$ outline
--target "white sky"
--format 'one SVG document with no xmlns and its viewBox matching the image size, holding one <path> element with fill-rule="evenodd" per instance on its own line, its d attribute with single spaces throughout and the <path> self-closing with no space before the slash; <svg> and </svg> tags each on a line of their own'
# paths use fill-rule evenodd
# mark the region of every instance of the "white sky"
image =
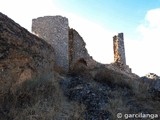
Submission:
<svg viewBox="0 0 160 120">
<path fill-rule="evenodd" d="M 113 48 L 112 37 L 118 33 L 120 31 L 111 31 L 90 20 L 74 14 L 67 13 L 64 11 L 59 9 L 54 5 L 52 0 L 26 0 L 28 1 L 16 0 L 13 1 L 9 0 L 1 0 L 0 8 L 0 12 L 1 12 L 5 14 L 16 22 L 30 31 L 31 31 L 31 22 L 33 18 L 35 18 L 47 15 L 61 15 L 66 17 L 69 19 L 69 23 L 70 27 L 76 29 L 86 42 L 87 46 L 86 46 L 91 56 L 96 60 L 103 63 L 109 63 L 113 62 Z M 160 41 L 160 8 L 158 9 L 149 10 L 146 14 L 144 20 L 137 27 L 137 36 L 142 39 L 136 40 L 127 38 L 127 34 L 126 36 L 124 32 L 125 45 L 126 57 L 127 64 L 131 67 L 133 72 L 141 76 L 142 76 L 150 72 L 156 73 L 156 74 L 160 75 L 160 60 L 159 53 L 160 49 L 159 45 Z"/>
</svg>

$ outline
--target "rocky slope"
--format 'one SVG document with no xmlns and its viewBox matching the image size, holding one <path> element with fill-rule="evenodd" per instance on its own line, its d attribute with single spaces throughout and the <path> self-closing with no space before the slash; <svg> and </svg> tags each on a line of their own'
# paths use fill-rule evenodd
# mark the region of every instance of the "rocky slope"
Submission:
<svg viewBox="0 0 160 120">
<path fill-rule="evenodd" d="M 149 82 L 144 81 L 144 78 L 140 78 L 134 74 L 121 71 L 111 65 L 107 67 L 103 65 L 90 69 L 80 69 L 76 72 L 73 72 L 69 74 L 61 74 L 54 71 L 54 52 L 53 48 L 41 39 L 33 35 L 10 19 L 6 16 L 0 13 L 0 117 L 1 120 L 117 120 L 117 113 L 128 114 L 154 114 L 145 118 L 147 119 L 152 119 L 154 118 L 159 119 L 160 115 L 157 117 L 155 114 L 160 114 L 160 91 L 151 86 Z M 122 119 L 128 119 L 127 116 L 122 116 Z M 130 119 L 135 119 L 132 115 Z"/>
<path fill-rule="evenodd" d="M 6 16 L 4 14 L 0 13 L 0 98 L 2 98 L 3 95 L 8 93 L 9 89 L 18 84 L 26 80 L 27 79 L 31 79 L 31 78 L 40 76 L 43 74 L 54 71 L 53 70 L 54 64 L 54 54 L 53 56 L 54 51 L 52 47 L 43 40 L 35 36 Z M 0 103 L 2 103 L 2 99 L 1 99 L 0 99 Z"/>
</svg>

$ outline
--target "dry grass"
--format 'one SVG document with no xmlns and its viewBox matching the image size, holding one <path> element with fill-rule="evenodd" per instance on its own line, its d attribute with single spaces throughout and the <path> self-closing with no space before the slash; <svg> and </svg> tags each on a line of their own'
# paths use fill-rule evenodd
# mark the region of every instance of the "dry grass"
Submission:
<svg viewBox="0 0 160 120">
<path fill-rule="evenodd" d="M 94 73 L 95 74 L 94 79 L 99 82 L 104 83 L 110 84 L 110 83 L 118 85 L 122 87 L 126 87 L 130 88 L 131 86 L 131 84 L 129 84 L 130 80 L 131 79 L 127 76 L 121 73 L 119 73 L 115 71 L 105 68 L 101 69 L 96 70 L 96 74 Z"/>
<path fill-rule="evenodd" d="M 108 105 L 106 109 L 111 113 L 114 120 L 118 119 L 117 118 L 117 114 L 120 113 L 124 114 L 129 113 L 130 109 L 129 106 L 127 106 L 123 99 L 122 95 L 120 91 L 116 90 L 117 91 L 113 91 L 112 94 L 116 97 L 112 98 L 111 98 L 107 101 L 109 101 Z"/>
<path fill-rule="evenodd" d="M 9 92 L 4 96 L 2 97 L 4 98 L 2 103 L 2 112 L 3 114 L 1 119 L 4 120 L 8 119 L 21 120 L 54 120 L 69 119 L 73 118 L 74 119 L 80 120 L 81 119 L 81 115 L 85 110 L 85 108 L 83 104 L 79 104 L 74 102 L 69 102 L 65 97 L 59 86 L 59 80 L 61 79 L 58 74 L 52 75 L 54 74 L 47 74 L 37 78 L 25 81 L 22 83 L 11 88 Z M 4 111 L 8 110 L 7 111 L 7 112 Z"/>
<path fill-rule="evenodd" d="M 65 79 L 65 76 L 62 76 L 57 73 L 53 74 L 50 74 L 46 74 L 39 77 L 25 81 L 20 84 L 14 85 L 7 93 L 0 97 L 2 98 L 1 101 L 0 115 L 2 112 L 2 120 L 10 119 L 19 120 L 64 120 L 62 119 L 71 120 L 83 120 L 83 114 L 86 110 L 85 106 L 81 103 L 70 101 L 64 96 L 59 84 L 60 79 Z M 134 102 L 138 105 L 144 106 L 145 109 L 147 109 L 153 113 L 160 113 L 160 102 L 153 99 L 151 94 L 149 93 L 150 87 L 148 84 L 142 82 L 138 79 L 133 79 L 121 73 L 116 72 L 112 70 L 106 69 L 99 69 L 99 68 L 93 71 L 88 71 L 87 75 L 92 76 L 95 80 L 93 86 L 95 89 L 97 85 L 95 81 L 109 85 L 114 86 L 114 89 L 110 88 L 112 89 L 106 93 L 112 96 L 108 98 L 108 102 L 104 108 L 104 111 L 109 111 L 112 115 L 113 119 L 117 119 L 117 113 L 121 113 L 123 114 L 130 113 L 131 107 L 127 104 L 130 100 Z M 123 93 L 127 90 L 134 94 L 130 95 L 130 98 Z M 135 108 L 138 109 L 140 108 Z"/>
<path fill-rule="evenodd" d="M 117 86 L 115 90 L 113 91 L 108 91 L 114 97 L 109 98 L 109 100 L 108 107 L 106 108 L 112 115 L 114 119 L 117 119 L 116 113 L 128 113 L 132 112 L 129 110 L 131 110 L 130 106 L 127 106 L 127 103 L 128 99 L 136 102 L 136 104 L 145 107 L 143 108 L 153 113 L 160 113 L 160 102 L 156 100 L 154 100 L 152 93 L 148 92 L 151 90 L 150 84 L 142 82 L 143 81 L 138 78 L 134 79 L 127 76 L 121 73 L 119 73 L 115 71 L 104 68 L 105 69 L 101 69 L 94 71 L 94 79 L 99 82 L 102 83 L 113 86 Z M 122 97 L 123 92 L 124 88 L 126 88 L 132 92 L 133 94 L 128 98 L 128 96 L 124 97 Z M 137 110 L 142 108 L 140 107 L 135 109 L 137 109 Z"/>
<path fill-rule="evenodd" d="M 144 83 L 140 78 L 135 78 L 135 79 L 125 75 L 125 74 L 120 73 L 106 68 L 102 69 L 100 69 L 95 72 L 96 71 L 92 71 L 94 72 L 94 79 L 99 82 L 109 84 L 116 85 L 122 88 L 127 88 L 132 90 L 134 94 L 135 93 L 138 96 L 142 98 L 150 97 L 148 92 L 149 92 L 150 88 L 151 89 L 149 84 L 148 83 Z"/>
</svg>

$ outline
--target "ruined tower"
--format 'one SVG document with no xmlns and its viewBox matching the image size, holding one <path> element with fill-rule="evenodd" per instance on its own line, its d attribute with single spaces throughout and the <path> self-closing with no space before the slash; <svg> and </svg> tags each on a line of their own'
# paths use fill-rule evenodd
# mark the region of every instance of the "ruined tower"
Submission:
<svg viewBox="0 0 160 120">
<path fill-rule="evenodd" d="M 68 41 L 69 39 L 69 30 L 68 19 L 64 17 L 60 16 L 44 16 L 46 17 L 41 17 L 32 20 L 32 32 L 49 43 L 54 48 L 55 60 L 55 64 L 57 68 L 64 71 L 64 72 L 68 72 L 69 68 L 69 53 L 68 55 L 69 49 Z"/>
<path fill-rule="evenodd" d="M 125 51 L 124 42 L 123 33 L 119 33 L 119 34 L 113 37 L 113 42 L 114 56 L 114 62 L 125 66 L 126 64 Z"/>
</svg>

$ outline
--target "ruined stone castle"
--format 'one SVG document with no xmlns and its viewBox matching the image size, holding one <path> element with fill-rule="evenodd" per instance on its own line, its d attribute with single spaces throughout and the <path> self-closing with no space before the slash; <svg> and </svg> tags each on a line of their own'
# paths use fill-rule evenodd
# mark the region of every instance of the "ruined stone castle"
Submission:
<svg viewBox="0 0 160 120">
<path fill-rule="evenodd" d="M 55 60 L 55 64 L 56 68 L 58 68 L 64 71 L 64 72 L 68 72 L 70 70 L 74 69 L 74 68 L 77 64 L 78 63 L 82 63 L 88 67 L 94 66 L 100 63 L 95 62 L 92 58 L 88 53 L 86 48 L 85 47 L 85 43 L 83 39 L 78 33 L 76 30 L 70 28 L 69 26 L 68 19 L 64 17 L 60 16 L 44 16 L 46 17 L 41 17 L 32 20 L 32 32 L 39 37 L 45 40 L 50 44 L 51 44 L 54 49 Z M 123 33 L 119 33 L 118 36 L 114 36 L 113 39 L 114 59 L 114 64 L 116 65 L 123 70 L 129 72 L 131 72 L 131 70 L 126 64 L 125 52 L 124 43 Z"/>
</svg>

